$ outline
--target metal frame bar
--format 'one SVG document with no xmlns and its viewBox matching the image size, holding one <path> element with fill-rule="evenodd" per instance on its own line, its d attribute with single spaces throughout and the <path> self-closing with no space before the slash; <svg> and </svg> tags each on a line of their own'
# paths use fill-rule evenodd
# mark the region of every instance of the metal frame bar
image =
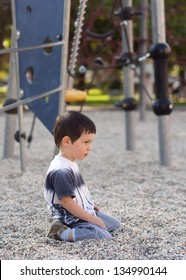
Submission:
<svg viewBox="0 0 186 280">
<path fill-rule="evenodd" d="M 126 149 L 134 152 L 136 150 L 135 131 L 135 118 L 134 111 L 125 111 L 125 119 L 126 145 Z M 131 21 L 123 21 L 121 25 L 122 48 L 123 53 L 124 52 L 133 52 L 133 22 Z M 123 93 L 126 98 L 133 98 L 134 86 L 134 73 L 132 69 L 125 67 L 123 67 L 123 76 L 124 82 L 123 89 Z M 128 6 L 133 6 L 133 0 L 121 0 L 121 6 L 124 8 Z"/>
<path fill-rule="evenodd" d="M 20 98 L 20 85 L 19 70 L 18 72 L 19 67 L 18 54 L 17 52 L 13 55 L 15 55 L 15 68 L 16 86 L 16 90 L 18 101 Z M 21 137 L 20 138 L 20 151 L 21 167 L 21 171 L 24 172 L 26 168 L 26 159 L 25 146 L 24 139 Z M 24 126 L 23 111 L 23 105 L 21 104 L 19 105 L 18 106 L 18 116 L 19 132 L 21 136 L 22 134 L 24 130 Z M 13 0 L 11 0 L 12 12 L 13 30 L 14 34 L 16 34 L 17 27 L 16 24 L 16 14 L 15 1 Z M 15 40 L 14 44 L 17 49 L 17 40 Z"/>
<path fill-rule="evenodd" d="M 56 46 L 64 45 L 64 41 L 59 42 L 49 43 L 38 45 L 28 47 L 12 48 L 1 50 L 0 51 L 0 55 L 4 54 L 13 53 L 27 51 L 38 49 L 51 47 Z"/>
<path fill-rule="evenodd" d="M 66 108 L 65 103 L 65 91 L 67 87 L 67 81 L 68 75 L 67 77 L 68 57 L 69 35 L 70 21 L 71 5 L 71 1 L 68 1 L 66 0 L 64 4 L 63 27 L 63 35 L 64 45 L 61 51 L 62 52 L 61 57 L 60 81 L 61 87 L 59 98 L 58 114 L 60 115 L 60 114 L 64 113 Z"/>
<path fill-rule="evenodd" d="M 18 101 L 9 105 L 5 106 L 0 109 L 0 114 L 1 112 L 5 112 L 7 111 L 15 108 L 21 105 L 25 105 L 29 103 L 45 97 L 48 96 L 49 96 L 62 90 L 62 86 L 59 86 L 59 87 L 47 92 L 39 94 L 39 95 L 29 97 Z"/>
<path fill-rule="evenodd" d="M 169 114 L 164 116 L 159 116 L 158 119 L 159 144 L 159 148 L 160 164 L 164 166 L 171 167 L 172 163 L 171 162 L 171 157 L 170 128 L 170 118 Z M 153 40 L 153 44 L 166 42 L 165 21 L 165 13 L 164 2 L 166 1 L 162 0 L 157 1 L 155 0 L 151 0 L 152 23 Z"/>
<path fill-rule="evenodd" d="M 62 91 L 62 87 L 61 86 L 45 93 L 40 94 L 36 96 L 32 96 L 22 100 L 16 102 L 12 104 L 6 106 L 0 109 L 0 113 L 3 112 L 5 112 L 9 110 L 17 107 L 21 105 L 22 105 L 22 106 L 39 99 L 49 96 L 58 92 Z M 25 171 L 25 166 L 23 164 L 23 160 L 21 160 L 21 170 L 24 171 Z M 31 133 L 30 135 L 32 135 L 33 127 Z M 29 148 L 29 145 L 28 146 Z"/>
</svg>

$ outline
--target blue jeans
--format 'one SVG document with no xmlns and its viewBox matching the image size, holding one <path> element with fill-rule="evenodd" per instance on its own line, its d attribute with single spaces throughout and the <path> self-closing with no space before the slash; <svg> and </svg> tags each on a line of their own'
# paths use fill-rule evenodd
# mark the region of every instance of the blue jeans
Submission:
<svg viewBox="0 0 186 280">
<path fill-rule="evenodd" d="M 109 240 L 113 239 L 110 233 L 111 232 L 115 230 L 121 226 L 120 222 L 115 218 L 98 211 L 96 211 L 96 215 L 100 218 L 102 219 L 106 226 L 107 230 L 104 229 L 96 225 L 86 222 L 82 222 L 84 221 L 75 224 L 72 228 L 67 228 L 61 235 L 61 239 L 65 241 L 68 241 L 68 237 L 70 232 L 72 233 L 72 237 L 74 242 L 86 239 L 100 239 L 104 238 Z"/>
</svg>

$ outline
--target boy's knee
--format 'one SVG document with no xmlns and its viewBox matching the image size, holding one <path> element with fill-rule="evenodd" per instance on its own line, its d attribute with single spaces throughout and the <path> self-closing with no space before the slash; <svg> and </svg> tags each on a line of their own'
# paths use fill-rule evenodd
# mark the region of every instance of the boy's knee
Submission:
<svg viewBox="0 0 186 280">
<path fill-rule="evenodd" d="M 121 222 L 117 219 L 115 219 L 115 221 L 114 228 L 115 226 L 114 230 L 115 230 L 121 227 Z"/>
<path fill-rule="evenodd" d="M 111 234 L 109 233 L 110 232 L 104 229 L 100 228 L 95 230 L 97 231 L 97 236 L 98 238 L 95 239 L 100 239 L 104 238 L 108 240 L 111 240 L 112 238 Z"/>
</svg>

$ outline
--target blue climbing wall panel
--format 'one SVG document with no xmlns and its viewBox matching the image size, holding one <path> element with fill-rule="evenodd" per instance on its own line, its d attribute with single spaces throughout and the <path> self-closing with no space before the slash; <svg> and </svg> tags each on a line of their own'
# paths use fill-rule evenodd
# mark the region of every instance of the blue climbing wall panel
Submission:
<svg viewBox="0 0 186 280">
<path fill-rule="evenodd" d="M 64 21 L 63 23 L 64 11 L 64 0 L 15 0 L 16 14 L 16 27 L 20 34 L 18 38 L 18 47 L 27 47 L 39 45 L 46 43 L 53 43 L 62 40 L 63 36 L 63 29 Z M 60 86 L 61 68 L 62 45 L 45 48 L 37 49 L 29 51 L 19 52 L 19 66 L 20 86 L 24 94 L 22 99 L 26 98 L 44 93 L 59 87 Z M 59 92 L 45 98 L 39 99 L 28 104 L 29 107 L 33 112 L 47 128 L 52 133 L 55 120 L 58 114 L 59 100 Z"/>
</svg>

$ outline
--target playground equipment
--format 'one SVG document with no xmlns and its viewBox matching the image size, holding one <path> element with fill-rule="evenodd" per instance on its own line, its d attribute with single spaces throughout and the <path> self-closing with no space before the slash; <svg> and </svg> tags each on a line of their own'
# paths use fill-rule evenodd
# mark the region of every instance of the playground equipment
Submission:
<svg viewBox="0 0 186 280">
<path fill-rule="evenodd" d="M 73 80 L 75 76 L 75 69 L 78 52 L 81 33 L 87 0 L 80 0 L 78 15 L 76 23 L 76 28 L 71 53 L 69 66 L 67 66 L 68 48 L 68 41 L 70 10 L 70 1 L 66 1 L 56 0 L 55 5 L 52 5 L 53 12 L 50 5 L 46 5 L 46 0 L 39 2 L 35 0 L 21 3 L 18 1 L 12 1 L 13 19 L 14 30 L 13 31 L 14 45 L 12 49 L 0 51 L 0 54 L 7 52 L 14 54 L 15 63 L 14 68 L 16 75 L 15 87 L 17 94 L 17 98 L 9 98 L 1 110 L 13 113 L 18 112 L 19 130 L 14 137 L 20 142 L 21 168 L 23 172 L 26 167 L 24 141 L 25 137 L 23 121 L 23 105 L 27 104 L 34 113 L 34 117 L 28 142 L 31 143 L 33 127 L 35 122 L 35 115 L 39 118 L 51 133 L 56 116 L 65 111 L 65 102 L 71 102 L 75 101 L 84 102 L 87 93 L 73 90 Z M 167 89 L 167 62 L 170 52 L 170 48 L 165 42 L 165 35 L 155 38 L 164 32 L 160 29 L 165 24 L 159 20 L 164 18 L 163 0 L 157 2 L 152 0 L 152 14 L 155 14 L 157 18 L 152 20 L 155 27 L 153 30 L 154 38 L 154 44 L 147 54 L 137 58 L 133 55 L 132 42 L 132 36 L 127 36 L 132 34 L 132 18 L 140 13 L 132 7 L 132 0 L 121 1 L 121 7 L 117 15 L 120 16 L 123 47 L 122 54 L 119 59 L 120 66 L 123 66 L 124 74 L 124 89 L 125 97 L 121 104 L 126 113 L 126 135 L 127 149 L 131 150 L 135 150 L 134 134 L 135 133 L 133 112 L 136 107 L 136 102 L 133 96 L 133 71 L 136 73 L 135 64 L 140 62 L 150 57 L 153 59 L 154 63 L 156 91 L 156 99 L 153 103 L 153 110 L 160 120 L 159 125 L 160 150 L 161 164 L 166 166 L 170 165 L 170 141 L 168 127 L 168 118 L 166 118 L 166 125 L 164 117 L 168 115 L 172 112 L 172 103 L 168 100 Z M 57 26 L 44 30 L 48 20 L 55 23 L 55 17 L 59 13 Z M 99 36 L 101 39 L 111 33 L 109 31 Z M 51 16 L 46 21 L 46 17 L 44 11 Z M 98 36 L 90 31 L 89 36 Z M 41 30 L 37 31 L 37 26 L 41 26 Z M 146 92 L 152 102 L 153 100 L 146 90 Z M 36 28 L 36 32 L 35 36 L 31 36 L 35 30 Z M 42 17 L 39 16 L 42 10 Z M 99 63 L 101 68 L 103 63 Z M 162 72 L 158 71 L 161 67 Z M 34 18 L 37 14 L 37 20 Z M 9 129 L 5 130 L 10 133 Z"/>
<path fill-rule="evenodd" d="M 153 55 L 154 63 L 156 92 L 156 96 L 159 101 L 155 104 L 154 108 L 158 116 L 159 148 L 160 161 L 161 165 L 167 166 L 171 166 L 171 155 L 170 134 L 169 114 L 172 112 L 173 107 L 171 103 L 169 102 L 168 98 L 167 75 L 167 63 L 168 57 L 170 53 L 170 49 L 166 43 L 165 23 L 164 2 L 163 0 L 158 1 L 154 0 L 151 0 L 152 19 L 153 27 L 153 41 L 154 47 L 152 51 Z M 160 112 L 156 109 L 159 105 L 161 108 Z M 164 72 L 159 73 L 161 66 Z M 161 85 L 158 84 L 161 83 Z"/>
<path fill-rule="evenodd" d="M 86 92 L 73 90 L 73 77 L 67 74 L 67 62 L 68 53 L 66 52 L 68 39 L 64 40 L 64 35 L 69 35 L 69 27 L 70 3 L 58 0 L 51 6 L 50 1 L 46 2 L 29 1 L 25 3 L 21 3 L 18 1 L 12 1 L 12 16 L 13 20 L 12 41 L 12 49 L 0 50 L 0 54 L 6 53 L 10 53 L 14 61 L 10 71 L 10 84 L 12 87 L 12 81 L 16 75 L 15 85 L 5 102 L 4 107 L 1 111 L 7 112 L 6 119 L 7 120 L 6 125 L 4 155 L 6 157 L 13 155 L 13 131 L 16 125 L 15 121 L 15 117 L 10 116 L 10 113 L 18 113 L 19 125 L 19 129 L 15 134 L 14 138 L 20 142 L 22 158 L 22 162 L 24 157 L 24 143 L 25 135 L 23 125 L 23 105 L 27 105 L 34 113 L 31 132 L 28 138 L 29 145 L 32 140 L 33 129 L 36 115 L 52 134 L 54 121 L 57 115 L 65 110 L 67 104 L 73 102 L 80 103 L 80 111 L 86 99 Z M 80 1 L 79 10 L 76 22 L 76 26 L 69 67 L 69 73 L 72 74 L 74 70 L 78 51 L 81 32 L 87 0 Z M 48 22 L 52 22 L 47 29 Z M 25 161 L 22 165 L 22 169 L 24 169 Z M 15 92 L 19 93 L 11 96 Z M 63 59 L 66 65 L 64 67 Z M 56 23 L 56 15 L 58 19 Z M 63 94 L 59 93 L 63 90 Z"/>
<path fill-rule="evenodd" d="M 125 98 L 122 102 L 122 107 L 125 111 L 125 120 L 126 142 L 126 149 L 128 150 L 135 151 L 136 147 L 135 140 L 135 120 L 134 111 L 136 107 L 136 102 L 134 98 L 134 74 L 132 70 L 128 67 L 124 67 L 123 63 L 123 73 L 124 85 L 123 89 Z M 132 20 L 138 13 L 132 6 L 132 1 L 130 0 L 125 1 L 121 0 L 121 5 L 119 9 L 115 14 L 120 17 L 120 21 L 122 40 L 122 47 L 123 45 L 122 54 L 122 58 L 124 53 L 125 59 L 125 66 L 127 63 L 127 59 L 131 60 L 133 51 L 133 24 Z M 119 58 L 119 63 L 121 60 Z"/>
<path fill-rule="evenodd" d="M 153 112 L 158 116 L 159 140 L 159 145 L 160 161 L 161 165 L 167 166 L 171 165 L 170 139 L 169 124 L 169 119 L 168 117 L 171 113 L 173 109 L 173 105 L 168 98 L 168 60 L 171 50 L 165 39 L 165 23 L 164 0 L 157 1 L 155 0 L 151 0 L 151 5 L 153 29 L 153 45 L 147 53 L 139 57 L 136 57 L 132 48 L 132 27 L 131 22 L 135 17 L 136 15 L 140 15 L 141 12 L 132 7 L 132 0 L 121 0 L 121 6 L 115 14 L 120 17 L 121 22 L 121 26 L 123 46 L 123 51 L 121 55 L 118 59 L 118 63 L 124 67 L 124 94 L 125 98 L 119 104 L 126 112 L 126 148 L 130 150 L 135 150 L 135 141 L 134 137 L 135 129 L 135 123 L 133 117 L 133 111 L 136 107 L 136 103 L 133 94 L 133 79 L 132 70 L 139 78 L 139 76 L 136 70 L 136 65 L 148 58 L 152 58 L 154 63 L 155 92 L 156 96 L 155 101 L 150 95 L 141 81 L 141 86 L 149 98 L 152 103 Z"/>
<path fill-rule="evenodd" d="M 15 1 L 13 12 L 14 25 L 18 49 L 15 55 L 19 52 L 17 64 L 18 71 L 19 93 L 18 100 L 32 97 L 59 87 L 62 73 L 66 69 L 61 69 L 62 53 L 63 49 L 62 46 L 64 43 L 62 40 L 64 36 L 63 26 L 65 10 L 64 1 L 57 0 L 51 5 L 46 5 L 42 0 L 39 5 L 37 1 L 29 1 L 20 3 L 19 1 Z M 47 128 L 51 133 L 52 131 L 54 121 L 58 113 L 59 100 L 59 92 L 56 91 L 57 94 L 53 94 L 49 97 L 37 99 L 37 102 L 31 101 L 28 106 Z M 59 21 L 54 21 L 56 16 Z M 48 22 L 54 23 L 48 25 Z"/>
<path fill-rule="evenodd" d="M 67 76 L 68 39 L 69 32 L 70 12 L 70 1 L 55 0 L 54 2 L 48 1 L 40 1 L 34 0 L 25 2 L 15 1 L 11 2 L 12 7 L 13 29 L 12 31 L 14 40 L 13 43 L 13 48 L 5 51 L 14 55 L 14 67 L 15 72 L 11 75 L 16 75 L 15 88 L 15 92 L 17 92 L 16 100 L 9 98 L 8 105 L 4 107 L 5 111 L 10 109 L 17 108 L 19 124 L 19 130 L 15 137 L 19 140 L 20 144 L 21 170 L 25 172 L 26 162 L 24 137 L 25 139 L 23 119 L 23 105 L 27 104 L 34 113 L 43 123 L 51 133 L 53 128 L 54 123 L 56 116 L 65 111 L 65 95 Z M 47 23 L 52 21 L 52 25 Z M 5 130 L 10 133 L 9 129 Z M 6 53 L 2 51 L 0 53 Z M 58 20 L 56 21 L 56 16 Z"/>
<path fill-rule="evenodd" d="M 162 165 L 169 166 L 171 165 L 170 152 L 170 143 L 169 122 L 168 115 L 173 111 L 173 106 L 171 102 L 168 98 L 168 60 L 171 50 L 169 46 L 165 41 L 165 25 L 164 4 L 163 0 L 158 1 L 154 0 L 151 0 L 151 6 L 153 26 L 153 44 L 148 53 L 141 57 L 136 58 L 132 52 L 130 38 L 128 33 L 132 34 L 130 29 L 127 33 L 126 27 L 129 21 L 131 21 L 138 12 L 132 6 L 132 0 L 128 0 L 126 1 L 121 1 L 121 7 L 117 15 L 121 17 L 125 41 L 124 46 L 127 46 L 128 52 L 124 51 L 120 57 L 118 62 L 123 63 L 123 66 L 129 66 L 138 76 L 136 69 L 136 64 L 147 58 L 152 58 L 154 63 L 155 89 L 156 99 L 154 100 L 150 96 L 142 83 L 143 88 L 152 102 L 153 102 L 152 106 L 154 113 L 158 116 L 159 134 L 159 139 L 160 161 Z M 134 110 L 136 106 L 134 98 L 132 97 L 131 72 L 124 72 L 124 77 L 126 77 L 125 83 L 127 84 L 124 89 L 126 98 L 120 103 L 121 107 L 126 111 L 126 140 L 128 144 L 128 147 L 134 147 L 134 140 L 133 136 L 134 132 L 134 124 L 132 120 L 132 116 L 128 113 Z M 127 3 L 131 5 L 129 8 L 123 5 Z"/>
<path fill-rule="evenodd" d="M 74 80 L 75 74 L 75 70 L 79 48 L 81 36 L 82 28 L 83 28 L 84 18 L 88 0 L 83 0 L 85 1 L 80 1 L 78 12 L 78 15 L 75 24 L 75 30 L 74 35 L 71 52 L 70 53 L 70 60 L 68 68 L 67 86 L 67 89 L 65 93 L 65 100 L 67 104 L 72 102 L 76 102 L 80 103 L 81 107 L 80 108 L 80 112 L 82 109 L 82 107 L 85 102 L 87 94 L 85 91 L 79 90 L 75 90 L 73 87 Z M 80 68 L 80 71 L 86 71 L 86 69 L 81 70 Z"/>
</svg>

